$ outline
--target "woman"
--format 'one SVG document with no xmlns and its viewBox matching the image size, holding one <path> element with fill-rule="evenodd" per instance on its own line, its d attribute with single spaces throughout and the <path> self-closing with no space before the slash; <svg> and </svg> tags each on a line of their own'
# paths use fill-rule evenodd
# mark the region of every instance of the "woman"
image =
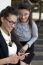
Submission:
<svg viewBox="0 0 43 65">
<path fill-rule="evenodd" d="M 27 55 L 23 61 L 21 61 L 21 65 L 30 65 L 30 63 L 34 55 L 34 51 L 33 53 L 34 49 L 34 42 L 37 40 L 38 36 L 38 30 L 37 26 L 35 22 L 31 20 L 31 5 L 28 1 L 28 3 L 26 2 L 22 3 L 24 2 L 20 3 L 19 2 L 18 9 L 18 19 L 19 19 L 17 23 L 14 31 L 15 31 L 19 38 L 20 42 L 22 45 L 22 49 L 19 51 L 25 53 L 27 52 L 31 54 L 28 54 L 28 57 Z"/>
<path fill-rule="evenodd" d="M 19 43 L 16 38 L 16 35 L 12 35 L 11 37 L 11 32 L 13 28 L 14 27 L 15 27 L 17 19 L 17 14 L 16 10 L 12 7 L 9 6 L 7 7 L 3 10 L 1 11 L 0 18 L 1 25 L 0 30 L 0 65 L 7 64 L 5 65 L 9 64 L 7 65 L 11 65 L 15 64 L 13 65 L 17 64 L 18 65 L 18 63 L 20 59 L 18 55 L 17 54 L 17 53 L 21 47 L 19 44 Z"/>
</svg>

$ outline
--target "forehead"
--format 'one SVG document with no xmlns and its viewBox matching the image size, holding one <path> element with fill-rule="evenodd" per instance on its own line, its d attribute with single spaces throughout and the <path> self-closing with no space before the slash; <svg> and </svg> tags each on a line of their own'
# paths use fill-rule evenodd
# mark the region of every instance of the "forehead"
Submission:
<svg viewBox="0 0 43 65">
<path fill-rule="evenodd" d="M 12 21 L 16 22 L 17 20 L 17 16 L 12 14 L 11 14 L 6 18 L 10 21 Z"/>
<path fill-rule="evenodd" d="M 29 13 L 29 10 L 27 9 L 19 9 L 18 12 L 21 13 Z"/>
<path fill-rule="evenodd" d="M 6 18 L 10 19 L 14 19 L 18 17 L 17 16 L 12 14 L 8 14 L 10 15 Z"/>
</svg>

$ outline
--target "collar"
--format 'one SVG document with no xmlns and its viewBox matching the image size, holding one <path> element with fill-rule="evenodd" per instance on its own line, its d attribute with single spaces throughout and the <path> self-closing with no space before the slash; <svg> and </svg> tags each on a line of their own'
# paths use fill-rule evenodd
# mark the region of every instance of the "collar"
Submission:
<svg viewBox="0 0 43 65">
<path fill-rule="evenodd" d="M 11 35 L 7 35 L 1 27 L 0 26 L 0 30 L 7 44 L 11 41 Z"/>
</svg>

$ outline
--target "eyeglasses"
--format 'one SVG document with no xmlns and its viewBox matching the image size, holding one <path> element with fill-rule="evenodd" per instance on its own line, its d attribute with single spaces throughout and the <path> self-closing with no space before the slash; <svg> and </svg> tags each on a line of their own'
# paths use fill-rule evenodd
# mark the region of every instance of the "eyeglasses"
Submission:
<svg viewBox="0 0 43 65">
<path fill-rule="evenodd" d="M 10 21 L 6 18 L 5 18 L 9 23 L 16 24 L 16 22 L 12 21 Z"/>
</svg>

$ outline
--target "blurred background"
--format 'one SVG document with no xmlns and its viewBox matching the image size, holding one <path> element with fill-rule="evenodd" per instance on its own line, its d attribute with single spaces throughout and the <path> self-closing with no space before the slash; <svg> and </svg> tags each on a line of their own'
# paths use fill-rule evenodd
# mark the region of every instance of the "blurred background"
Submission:
<svg viewBox="0 0 43 65">
<path fill-rule="evenodd" d="M 4 8 L 9 5 L 11 6 L 12 4 L 12 6 L 19 3 L 20 2 L 26 2 L 27 1 L 31 3 L 32 6 L 33 4 L 33 9 L 31 15 L 32 13 L 32 18 L 36 23 L 38 27 L 39 35 L 38 40 L 35 42 L 34 47 L 34 51 L 35 55 L 32 61 L 32 65 L 43 65 L 43 0 L 0 0 L 0 11 Z"/>
</svg>

